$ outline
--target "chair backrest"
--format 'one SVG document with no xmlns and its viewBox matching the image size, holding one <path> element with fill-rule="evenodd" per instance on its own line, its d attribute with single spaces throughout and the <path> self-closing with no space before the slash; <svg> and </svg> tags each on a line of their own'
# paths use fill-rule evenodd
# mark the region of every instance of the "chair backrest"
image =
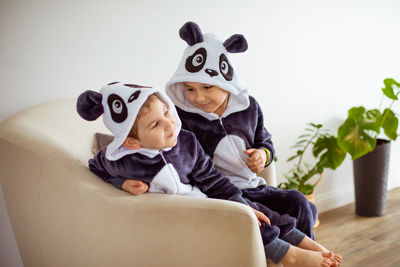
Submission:
<svg viewBox="0 0 400 267">
<path fill-rule="evenodd" d="M 50 102 L 33 107 L 23 111 L 15 115 L 3 122 L 0 126 L 0 138 L 5 138 L 14 143 L 25 147 L 25 149 L 32 151 L 41 151 L 38 146 L 51 142 L 52 145 L 66 151 L 87 166 L 87 161 L 92 155 L 91 149 L 94 141 L 93 137 L 95 132 L 100 132 L 109 133 L 102 121 L 100 117 L 97 121 L 88 122 L 81 118 L 77 113 L 75 107 L 76 103 L 76 99 L 64 99 Z M 35 142 L 29 142 L 30 139 L 35 139 Z M 33 138 L 28 138 L 30 134 Z"/>
</svg>

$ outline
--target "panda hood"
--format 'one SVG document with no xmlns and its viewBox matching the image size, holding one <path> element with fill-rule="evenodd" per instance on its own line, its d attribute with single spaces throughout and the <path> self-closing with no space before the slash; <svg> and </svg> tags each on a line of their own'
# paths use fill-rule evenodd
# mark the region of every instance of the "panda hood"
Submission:
<svg viewBox="0 0 400 267">
<path fill-rule="evenodd" d="M 126 84 L 118 82 L 113 82 L 101 88 L 100 92 L 91 91 L 91 90 L 86 91 L 79 96 L 77 102 L 77 110 L 80 116 L 85 119 L 91 121 L 95 120 L 103 114 L 103 120 L 106 127 L 111 131 L 114 136 L 114 140 L 106 147 L 106 158 L 111 161 L 117 160 L 128 154 L 140 153 L 150 157 L 154 157 L 160 152 L 155 149 L 142 148 L 135 150 L 126 148 L 122 145 L 128 136 L 139 112 L 142 106 L 150 95 L 154 93 L 166 104 L 176 121 L 176 131 L 178 136 L 181 128 L 181 123 L 174 105 L 165 93 L 157 89 L 151 87 L 132 84 Z M 166 151 L 172 149 L 166 147 Z"/>
<path fill-rule="evenodd" d="M 226 109 L 222 116 L 225 117 L 235 112 L 241 111 L 248 108 L 249 104 L 249 99 L 247 87 L 239 80 L 238 75 L 230 58 L 230 53 L 237 53 L 247 51 L 247 43 L 245 39 L 242 35 L 238 34 L 233 35 L 224 42 L 220 41 L 214 34 L 207 34 L 203 35 L 198 25 L 193 22 L 188 22 L 181 27 L 179 32 L 181 38 L 187 42 L 189 46 L 184 51 L 183 56 L 175 73 L 171 78 L 166 85 L 166 92 L 176 106 L 183 110 L 188 112 L 197 113 L 210 120 L 218 119 L 218 115 L 213 113 L 207 113 L 196 107 L 189 102 L 186 91 L 184 86 L 184 82 L 197 82 L 216 86 L 230 93 L 228 104 Z"/>
</svg>

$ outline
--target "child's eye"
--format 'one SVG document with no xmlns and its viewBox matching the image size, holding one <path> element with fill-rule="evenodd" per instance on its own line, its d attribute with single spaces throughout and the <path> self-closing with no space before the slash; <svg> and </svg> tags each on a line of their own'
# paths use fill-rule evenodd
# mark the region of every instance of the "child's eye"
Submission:
<svg viewBox="0 0 400 267">
<path fill-rule="evenodd" d="M 164 116 L 168 115 L 169 111 L 168 109 L 164 112 Z"/>
<path fill-rule="evenodd" d="M 193 91 L 193 88 L 187 88 L 187 91 Z"/>
<path fill-rule="evenodd" d="M 204 86 L 205 89 L 209 89 L 213 87 L 212 85 L 207 85 L 209 86 Z"/>
<path fill-rule="evenodd" d="M 151 128 L 153 129 L 156 128 L 159 124 L 157 121 L 156 124 L 155 122 Z"/>
</svg>

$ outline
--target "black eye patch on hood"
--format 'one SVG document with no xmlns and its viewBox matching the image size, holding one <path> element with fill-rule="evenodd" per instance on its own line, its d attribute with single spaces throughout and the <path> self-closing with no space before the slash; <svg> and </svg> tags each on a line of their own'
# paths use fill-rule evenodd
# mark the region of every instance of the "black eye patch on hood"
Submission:
<svg viewBox="0 0 400 267">
<path fill-rule="evenodd" d="M 129 97 L 128 102 L 129 103 L 130 103 L 137 99 L 139 96 L 141 92 L 140 90 L 139 90 L 135 92 Z"/>
<path fill-rule="evenodd" d="M 233 69 L 228 60 L 228 59 L 225 54 L 221 54 L 220 57 L 219 62 L 219 66 L 220 72 L 225 79 L 225 80 L 230 81 L 232 80 L 233 76 Z"/>
<path fill-rule="evenodd" d="M 192 73 L 194 73 L 200 71 L 204 66 L 206 62 L 207 56 L 207 52 L 205 48 L 199 48 L 190 56 L 186 59 L 186 63 L 185 66 L 186 70 Z"/>
<path fill-rule="evenodd" d="M 119 96 L 115 94 L 112 94 L 108 97 L 107 102 L 113 122 L 122 123 L 127 118 L 128 114 L 127 108 L 125 103 L 123 99 Z"/>
</svg>

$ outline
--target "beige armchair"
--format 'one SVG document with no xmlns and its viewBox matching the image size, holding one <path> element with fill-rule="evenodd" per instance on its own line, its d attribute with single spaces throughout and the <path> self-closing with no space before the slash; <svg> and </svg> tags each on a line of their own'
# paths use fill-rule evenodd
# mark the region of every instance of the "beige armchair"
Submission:
<svg viewBox="0 0 400 267">
<path fill-rule="evenodd" d="M 66 99 L 43 104 L 24 111 L 3 122 L 0 126 L 0 180 L 10 219 L 22 259 L 25 266 L 175 266 L 267 266 L 256 218 L 248 207 L 238 203 L 212 199 L 199 199 L 188 197 L 160 194 L 146 194 L 139 196 L 134 196 L 116 189 L 111 185 L 103 182 L 88 170 L 87 161 L 92 155 L 91 150 L 95 132 L 107 132 L 101 120 L 89 123 L 80 118 L 75 111 L 75 99 Z M 275 184 L 274 165 L 264 171 L 264 176 L 273 179 L 268 183 Z"/>
</svg>

